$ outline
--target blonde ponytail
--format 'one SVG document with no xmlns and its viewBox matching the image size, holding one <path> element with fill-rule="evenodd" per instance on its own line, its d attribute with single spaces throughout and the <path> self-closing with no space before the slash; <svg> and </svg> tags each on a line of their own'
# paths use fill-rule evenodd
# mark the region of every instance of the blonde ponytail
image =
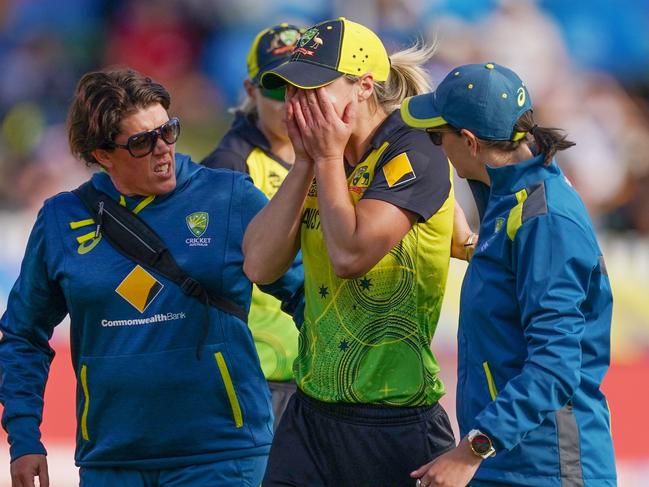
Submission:
<svg viewBox="0 0 649 487">
<path fill-rule="evenodd" d="M 407 97 L 432 91 L 432 82 L 429 74 L 422 66 L 432 58 L 436 49 L 434 44 L 417 43 L 409 48 L 395 53 L 389 56 L 391 64 L 390 73 L 387 80 L 383 82 L 376 82 L 374 88 L 376 102 L 387 114 L 400 107 L 402 101 Z"/>
<path fill-rule="evenodd" d="M 239 105 L 232 107 L 228 108 L 228 113 L 233 114 L 240 112 L 247 116 L 251 115 L 256 116 L 257 114 L 256 105 L 253 99 L 249 96 L 245 94 L 245 98 Z"/>
</svg>

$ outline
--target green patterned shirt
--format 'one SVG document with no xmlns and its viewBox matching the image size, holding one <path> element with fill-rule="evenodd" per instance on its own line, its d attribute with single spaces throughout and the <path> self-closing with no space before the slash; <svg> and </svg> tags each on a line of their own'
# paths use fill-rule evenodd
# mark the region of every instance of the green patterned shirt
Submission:
<svg viewBox="0 0 649 487">
<path fill-rule="evenodd" d="M 419 220 L 399 243 L 365 275 L 354 280 L 336 277 L 327 252 L 320 222 L 315 179 L 307 196 L 301 229 L 301 243 L 305 273 L 305 321 L 300 333 L 299 353 L 294 369 L 299 387 L 310 396 L 325 402 L 372 403 L 399 406 L 415 406 L 433 404 L 444 394 L 444 386 L 438 377 L 439 367 L 430 347 L 442 304 L 449 264 L 454 203 L 450 165 L 439 149 L 430 142 L 425 132 L 406 127 L 397 111 L 386 120 L 374 136 L 371 149 L 362 161 L 348 171 L 349 196 L 355 205 L 362 198 L 381 199 L 418 215 Z"/>
</svg>

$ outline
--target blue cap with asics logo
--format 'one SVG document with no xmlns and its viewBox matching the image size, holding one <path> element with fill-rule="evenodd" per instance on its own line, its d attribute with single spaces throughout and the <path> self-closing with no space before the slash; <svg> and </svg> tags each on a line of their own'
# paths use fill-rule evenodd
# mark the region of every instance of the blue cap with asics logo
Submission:
<svg viewBox="0 0 649 487">
<path fill-rule="evenodd" d="M 401 116 L 408 125 L 418 128 L 433 128 L 448 124 L 459 129 L 466 129 L 474 133 L 477 137 L 488 140 L 520 140 L 525 136 L 526 132 L 517 132 L 513 129 L 521 115 L 532 108 L 531 100 L 525 85 L 515 72 L 505 67 L 494 63 L 463 65 L 452 70 L 438 86 L 435 92 L 406 98 L 401 105 Z"/>
</svg>

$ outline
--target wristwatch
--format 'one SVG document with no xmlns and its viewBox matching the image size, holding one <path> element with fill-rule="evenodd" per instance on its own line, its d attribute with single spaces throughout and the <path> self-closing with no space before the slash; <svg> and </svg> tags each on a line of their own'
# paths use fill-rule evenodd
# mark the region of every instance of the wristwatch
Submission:
<svg viewBox="0 0 649 487">
<path fill-rule="evenodd" d="M 484 459 L 495 456 L 496 452 L 494 448 L 491 440 L 488 436 L 477 429 L 473 429 L 468 433 L 467 438 L 472 451 L 476 455 Z"/>
</svg>

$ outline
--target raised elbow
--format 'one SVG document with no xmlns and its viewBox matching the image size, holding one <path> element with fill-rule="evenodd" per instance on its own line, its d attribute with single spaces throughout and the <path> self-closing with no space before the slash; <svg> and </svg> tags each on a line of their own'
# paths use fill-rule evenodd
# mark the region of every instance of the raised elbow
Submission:
<svg viewBox="0 0 649 487">
<path fill-rule="evenodd" d="M 275 276 L 270 273 L 264 266 L 258 265 L 251 259 L 244 259 L 243 269 L 244 273 L 251 282 L 258 284 L 268 284 L 273 282 L 280 276 Z"/>
<path fill-rule="evenodd" d="M 341 256 L 332 260 L 332 266 L 336 276 L 343 279 L 355 279 L 363 276 L 372 268 L 364 265 L 361 259 L 350 256 Z"/>
</svg>

